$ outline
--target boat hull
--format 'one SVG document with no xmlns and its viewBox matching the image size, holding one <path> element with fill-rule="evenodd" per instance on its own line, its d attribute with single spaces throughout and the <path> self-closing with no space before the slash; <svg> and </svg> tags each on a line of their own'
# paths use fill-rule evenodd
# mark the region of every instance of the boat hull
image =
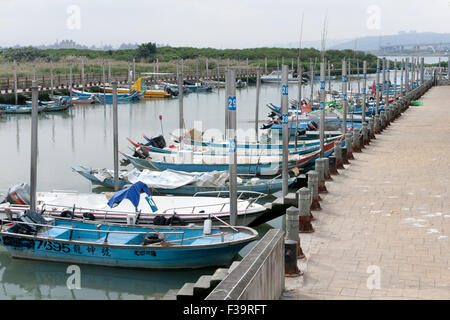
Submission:
<svg viewBox="0 0 450 320">
<path fill-rule="evenodd" d="M 69 241 L 57 240 L 47 241 L 43 238 L 29 239 L 13 235 L 2 235 L 2 243 L 14 258 L 59 262 L 67 263 L 97 265 L 102 266 L 149 269 L 192 269 L 216 266 L 227 266 L 237 254 L 247 243 L 242 243 L 231 246 L 225 245 L 219 248 L 215 247 L 198 249 L 187 249 L 183 248 L 177 249 L 146 249 L 140 248 L 132 249 L 108 246 L 90 243 L 88 244 L 72 243 Z M 62 248 L 58 251 L 54 249 Z"/>
</svg>

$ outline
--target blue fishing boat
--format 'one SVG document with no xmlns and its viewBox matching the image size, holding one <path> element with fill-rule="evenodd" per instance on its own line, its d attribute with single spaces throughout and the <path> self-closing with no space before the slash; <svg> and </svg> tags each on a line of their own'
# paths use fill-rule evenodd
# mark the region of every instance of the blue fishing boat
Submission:
<svg viewBox="0 0 450 320">
<path fill-rule="evenodd" d="M 196 194 L 208 196 L 216 196 L 224 191 L 223 196 L 229 196 L 224 192 L 229 190 L 229 185 L 224 185 L 211 187 L 209 186 L 199 186 L 192 183 L 183 185 L 176 187 L 169 184 L 164 188 L 160 187 L 159 185 L 164 185 L 164 180 L 160 181 L 158 186 L 152 185 L 150 181 L 142 180 L 147 186 L 153 190 L 155 194 L 166 194 L 182 196 L 193 196 Z M 270 179 L 243 179 L 237 186 L 238 192 L 242 191 L 257 192 L 267 194 L 272 194 L 281 190 L 282 188 L 282 179 L 278 178 Z M 76 172 L 96 185 L 99 185 L 108 188 L 114 188 L 114 178 L 110 175 L 105 175 L 102 170 L 93 169 L 83 166 L 71 168 Z M 124 175 L 119 180 L 119 187 L 122 188 L 133 183 Z M 294 183 L 296 179 L 295 177 L 288 179 L 288 186 Z M 157 174 L 161 172 L 153 172 Z"/>
<path fill-rule="evenodd" d="M 249 227 L 211 226 L 206 223 L 203 227 L 199 226 L 178 227 L 172 226 L 158 226 L 120 225 L 109 223 L 97 223 L 57 218 L 45 218 L 33 211 L 28 210 L 16 220 L 1 226 L 0 232 L 1 242 L 13 257 L 18 258 L 51 261 L 79 264 L 86 264 L 119 267 L 153 269 L 188 269 L 218 266 L 227 266 L 244 246 L 250 242 L 257 239 L 258 233 Z"/>
<path fill-rule="evenodd" d="M 237 145 L 237 153 L 244 155 L 261 155 L 270 154 L 272 155 L 282 153 L 282 145 L 278 144 L 247 144 L 245 145 Z M 198 145 L 195 143 L 190 145 L 184 144 L 182 150 L 196 150 L 201 149 L 198 151 L 194 151 L 195 154 L 212 155 L 217 155 L 221 156 L 229 154 L 229 147 L 227 143 L 217 144 L 219 143 L 212 143 L 204 147 L 200 141 Z M 306 142 L 308 141 L 298 141 L 296 148 L 295 144 L 289 144 L 289 154 L 293 155 L 296 154 L 307 154 L 311 152 L 319 150 L 320 146 L 320 141 Z M 161 148 L 153 146 L 152 143 L 153 139 L 149 138 L 145 134 L 144 137 L 148 142 L 144 144 L 137 143 L 129 138 L 126 139 L 136 148 L 142 147 L 146 149 L 150 152 L 154 152 L 168 154 L 176 154 L 180 152 L 180 148 Z M 331 138 L 325 139 L 325 143 L 337 140 L 340 136 L 336 136 Z"/>
<path fill-rule="evenodd" d="M 184 85 L 184 88 L 188 89 L 191 92 L 210 92 L 213 90 L 213 86 L 207 85 L 197 84 L 193 84 L 195 85 Z"/>
<path fill-rule="evenodd" d="M 229 169 L 228 157 L 212 156 L 201 156 L 197 158 L 187 159 L 183 162 L 182 157 L 157 153 L 152 153 L 146 158 L 139 158 L 120 152 L 133 166 L 140 170 L 147 169 L 163 171 L 168 169 L 173 170 L 191 172 L 200 172 L 225 171 Z M 282 164 L 280 155 L 274 156 L 237 156 L 237 173 L 241 175 L 253 175 L 274 176 L 280 173 Z M 319 156 L 320 150 L 303 155 L 296 154 L 289 156 L 288 163 L 289 168 L 304 168 L 314 164 L 315 159 Z M 334 141 L 327 143 L 324 147 L 325 156 L 330 155 L 334 150 Z"/>
<path fill-rule="evenodd" d="M 0 104 L 0 110 L 1 114 L 31 114 L 32 112 L 32 106 L 30 105 L 18 105 Z M 48 106 L 42 105 L 38 107 L 38 112 L 43 112 L 46 108 Z"/>
<path fill-rule="evenodd" d="M 85 92 L 73 89 L 72 90 L 73 95 L 83 97 L 91 97 L 95 96 L 97 100 L 98 100 L 102 103 L 106 103 L 111 104 L 113 101 L 113 94 L 111 93 L 99 93 Z M 131 90 L 130 93 L 118 94 L 117 93 L 118 102 L 125 102 L 136 101 L 141 99 L 145 93 L 146 92 L 140 92 L 135 90 Z"/>
</svg>

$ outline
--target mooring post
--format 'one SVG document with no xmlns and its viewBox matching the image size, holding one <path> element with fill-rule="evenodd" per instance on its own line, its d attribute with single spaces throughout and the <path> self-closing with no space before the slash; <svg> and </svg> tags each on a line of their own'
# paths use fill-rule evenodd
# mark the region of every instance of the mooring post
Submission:
<svg viewBox="0 0 450 320">
<path fill-rule="evenodd" d="M 299 219 L 300 221 L 299 213 L 299 209 L 296 209 L 298 208 L 291 206 L 293 207 L 289 207 L 286 211 L 286 239 L 289 240 L 296 241 L 297 243 L 297 259 L 301 259 L 305 257 L 301 248 L 299 233 L 300 228 L 299 227 Z"/>
<path fill-rule="evenodd" d="M 69 86 L 70 90 L 69 95 L 70 95 L 70 99 L 72 99 L 73 89 L 73 79 L 72 66 L 72 62 L 70 62 L 69 67 Z"/>
<path fill-rule="evenodd" d="M 367 63 L 364 59 L 363 64 L 363 86 L 362 91 L 363 95 L 362 112 L 362 122 L 364 123 L 366 118 L 366 114 L 367 98 L 367 89 L 366 91 L 367 85 Z"/>
<path fill-rule="evenodd" d="M 136 80 L 136 61 L 134 57 L 133 59 L 133 79 L 132 79 L 134 83 Z"/>
<path fill-rule="evenodd" d="M 53 62 L 54 61 L 50 60 L 50 80 L 51 92 L 50 97 L 53 98 L 54 92 L 54 86 L 53 69 Z"/>
<path fill-rule="evenodd" d="M 330 172 L 330 157 L 324 157 L 322 161 L 323 161 L 324 165 L 324 177 L 326 181 L 328 181 L 332 180 Z"/>
<path fill-rule="evenodd" d="M 117 85 L 117 81 L 113 79 L 112 83 L 113 99 L 113 148 L 114 156 L 113 154 L 114 162 L 114 190 L 117 192 L 119 189 L 119 171 L 118 148 L 118 108 Z"/>
<path fill-rule="evenodd" d="M 229 185 L 230 199 L 230 219 L 231 225 L 237 225 L 237 150 L 236 127 L 236 109 L 237 105 L 236 100 L 236 87 L 235 70 L 228 69 L 226 74 L 228 105 L 229 121 L 228 134 L 227 134 L 229 141 L 229 163 L 230 181 Z"/>
<path fill-rule="evenodd" d="M 405 80 L 406 92 L 409 92 L 410 90 L 409 75 L 410 69 L 409 58 L 406 58 L 405 67 Z"/>
<path fill-rule="evenodd" d="M 373 117 L 370 117 L 369 119 L 370 135 L 370 140 L 372 139 L 376 139 L 375 134 L 375 122 Z"/>
<path fill-rule="evenodd" d="M 381 117 L 378 113 L 376 116 L 375 114 L 375 132 L 376 134 L 380 134 L 381 130 Z"/>
<path fill-rule="evenodd" d="M 183 97 L 183 87 L 184 81 L 183 72 L 183 68 L 179 67 L 177 74 L 178 96 L 179 102 L 179 126 L 181 141 L 180 146 L 180 150 L 184 149 L 183 148 L 183 144 L 185 134 L 184 121 Z"/>
<path fill-rule="evenodd" d="M 106 79 L 105 66 L 105 62 L 103 59 L 102 64 L 102 77 L 103 93 L 103 97 L 104 105 L 106 105 Z"/>
<path fill-rule="evenodd" d="M 325 115 L 325 62 L 322 60 L 320 63 L 320 92 L 319 90 L 320 96 L 319 102 L 320 104 L 320 122 L 319 126 L 320 134 L 319 132 L 320 142 L 320 157 L 322 158 L 324 157 L 325 135 L 325 128 L 326 124 Z"/>
<path fill-rule="evenodd" d="M 14 84 L 15 102 L 16 106 L 18 103 L 18 94 L 17 89 L 18 91 L 17 70 L 17 64 L 15 59 L 13 63 L 13 68 Z"/>
<path fill-rule="evenodd" d="M 108 84 L 112 83 L 111 82 L 111 62 L 108 58 Z"/>
<path fill-rule="evenodd" d="M 289 141 L 288 122 L 288 110 L 289 106 L 288 97 L 288 66 L 283 64 L 282 67 L 282 80 L 281 101 L 282 123 L 282 140 L 283 144 L 282 151 L 283 151 L 282 156 L 282 190 L 283 198 L 287 195 L 288 191 L 288 177 L 289 179 L 288 170 L 288 153 L 289 155 L 288 146 Z"/>
<path fill-rule="evenodd" d="M 258 65 L 256 76 L 256 97 L 255 116 L 255 133 L 256 141 L 259 142 L 259 106 L 260 92 L 261 82 L 260 77 L 261 77 L 260 73 L 261 73 L 259 66 Z"/>
<path fill-rule="evenodd" d="M 376 115 L 380 114 L 379 113 L 380 101 L 380 60 L 381 59 L 377 58 L 376 78 L 375 86 L 376 84 L 375 93 L 375 99 Z"/>
<path fill-rule="evenodd" d="M 353 151 L 352 144 L 352 134 L 353 136 L 352 132 L 349 132 L 345 134 L 345 143 L 347 156 L 347 160 L 353 160 L 354 158 L 352 152 Z M 345 164 L 345 161 L 344 162 Z"/>
<path fill-rule="evenodd" d="M 311 209 L 311 190 L 304 187 L 297 191 L 298 195 L 299 220 L 299 225 L 298 232 L 303 233 L 309 233 L 314 232 L 314 228 L 312 226 L 311 222 L 312 218 Z"/>
<path fill-rule="evenodd" d="M 357 128 L 354 128 L 353 131 L 353 139 L 352 152 L 361 152 L 360 137 L 359 138 L 360 132 L 361 131 Z"/>
<path fill-rule="evenodd" d="M 390 62 L 387 58 L 386 61 L 386 79 L 385 85 L 386 89 L 385 104 L 385 108 L 388 107 L 389 107 L 390 89 Z"/>
<path fill-rule="evenodd" d="M 326 193 L 327 191 L 325 183 L 325 166 L 323 160 L 323 158 L 317 158 L 315 162 L 315 171 L 319 172 L 318 173 L 318 192 L 321 193 Z"/>
<path fill-rule="evenodd" d="M 342 106 L 343 114 L 343 122 L 342 133 L 344 134 L 346 133 L 347 125 L 347 75 L 346 73 L 347 71 L 345 58 L 342 62 L 342 98 L 343 108 Z"/>
<path fill-rule="evenodd" d="M 297 111 L 296 116 L 296 124 L 298 124 L 298 117 L 300 110 L 301 112 L 302 100 L 302 73 L 303 75 L 300 57 L 298 56 L 297 62 L 298 72 L 297 76 L 298 94 L 298 101 L 296 111 Z M 295 138 L 294 142 L 295 146 L 295 151 L 297 151 L 298 145 L 298 130 L 295 130 Z"/>
<path fill-rule="evenodd" d="M 317 210 L 321 210 L 320 204 L 319 202 L 320 200 L 318 187 L 319 183 L 319 175 L 317 171 L 313 170 L 314 171 L 310 171 L 307 173 L 308 177 L 308 188 L 311 192 L 311 204 L 310 209 L 315 211 Z"/>
<path fill-rule="evenodd" d="M 338 141 L 336 141 L 334 145 L 334 155 L 336 159 L 336 169 L 340 169 L 344 169 L 343 163 L 344 164 L 343 160 L 342 149 L 342 141 L 340 140 Z M 337 170 L 334 173 L 332 170 L 332 174 L 338 174 Z"/>
<path fill-rule="evenodd" d="M 38 144 L 38 87 L 35 79 L 32 82 L 32 112 L 31 135 L 31 150 L 30 157 L 31 155 L 30 174 L 30 210 L 36 211 L 36 206 L 37 176 L 37 166 Z"/>
<path fill-rule="evenodd" d="M 397 69 L 398 71 L 397 64 L 397 59 L 395 59 L 394 62 L 394 102 L 395 104 L 398 98 L 397 81 Z"/>
<path fill-rule="evenodd" d="M 363 141 L 363 145 L 361 145 L 362 148 L 363 146 L 364 145 L 368 145 L 369 143 L 369 137 L 368 130 L 368 126 L 367 122 L 363 122 L 362 125 L 362 131 Z"/>
<path fill-rule="evenodd" d="M 303 274 L 298 268 L 297 263 L 297 257 L 298 253 L 297 242 L 293 240 L 285 240 L 284 242 L 285 266 L 285 277 L 297 277 Z"/>
<path fill-rule="evenodd" d="M 381 117 L 381 130 L 384 130 L 386 127 L 387 126 L 386 121 L 386 111 L 384 110 L 379 114 L 381 114 L 380 119 Z"/>
<path fill-rule="evenodd" d="M 84 59 L 82 58 L 81 66 L 81 70 L 82 84 L 82 89 L 84 93 L 85 90 L 85 76 L 84 63 Z"/>
<path fill-rule="evenodd" d="M 128 61 L 128 65 L 127 80 L 127 84 L 129 85 L 131 81 L 131 72 L 130 72 L 131 70 L 130 65 L 130 61 Z"/>
</svg>

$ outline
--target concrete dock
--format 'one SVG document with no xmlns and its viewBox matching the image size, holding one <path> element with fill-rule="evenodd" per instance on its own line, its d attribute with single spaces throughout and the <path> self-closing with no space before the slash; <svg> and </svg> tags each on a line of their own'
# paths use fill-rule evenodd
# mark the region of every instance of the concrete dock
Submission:
<svg viewBox="0 0 450 320">
<path fill-rule="evenodd" d="M 304 276 L 295 278 L 285 278 L 286 288 L 281 299 L 450 299 L 450 86 L 432 87 L 421 99 L 423 106 L 411 106 L 360 153 L 353 153 L 355 159 L 326 185 L 328 193 L 322 194 L 321 211 L 314 212 L 314 234 L 300 234 L 301 243 L 308 260 L 299 260 Z"/>
</svg>

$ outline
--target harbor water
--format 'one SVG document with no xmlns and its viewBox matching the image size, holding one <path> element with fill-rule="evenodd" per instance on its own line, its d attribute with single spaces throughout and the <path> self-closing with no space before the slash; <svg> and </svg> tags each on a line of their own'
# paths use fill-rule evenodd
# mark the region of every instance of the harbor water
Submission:
<svg viewBox="0 0 450 320">
<path fill-rule="evenodd" d="M 69 289 L 66 284 L 71 273 L 66 273 L 69 264 L 11 259 L 7 251 L 1 247 L 0 252 L 0 299 L 157 299 L 163 296 L 168 290 L 180 288 L 185 282 L 195 282 L 202 274 L 212 274 L 214 269 L 171 271 L 149 271 L 89 266 L 81 266 L 81 289 Z M 90 182 L 72 171 L 71 167 L 83 165 L 95 168 L 113 168 L 113 136 L 112 105 L 77 105 L 65 113 L 45 113 L 39 115 L 38 142 L 38 162 L 37 191 L 70 190 L 81 192 L 102 191 L 97 188 L 93 188 Z M 142 133 L 150 137 L 163 133 L 168 145 L 171 141 L 169 134 L 178 128 L 178 98 L 162 100 L 150 100 L 133 103 L 119 104 L 118 110 L 119 122 L 119 150 L 128 152 L 130 144 L 126 137 L 143 143 Z M 2 150 L 0 160 L 0 193 L 5 194 L 12 185 L 23 182 L 30 182 L 30 168 L 31 115 L 0 115 L 0 145 Z M 225 89 L 216 89 L 210 93 L 192 93 L 184 96 L 185 128 L 200 127 L 204 131 L 215 132 L 219 135 L 224 132 L 225 96 Z M 255 85 L 237 90 L 237 126 L 244 132 L 251 132 L 254 127 L 256 96 Z M 263 84 L 261 88 L 259 111 L 259 120 L 265 120 L 269 111 L 265 104 L 281 105 L 280 86 L 276 84 Z M 281 228 L 283 218 L 279 218 L 257 228 L 261 235 L 271 227 Z M 290 98 L 297 98 L 297 85 L 289 84 L 289 94 Z M 305 84 L 303 91 L 305 97 L 310 98 L 310 86 Z M 332 88 L 338 90 L 341 86 L 341 81 L 332 81 Z M 240 252 L 244 256 L 254 244 L 250 244 Z M 320 88 L 317 81 L 314 85 L 315 93 Z M 367 81 L 369 86 L 373 80 L 372 74 Z M 354 92 L 358 88 L 354 80 Z"/>
</svg>

